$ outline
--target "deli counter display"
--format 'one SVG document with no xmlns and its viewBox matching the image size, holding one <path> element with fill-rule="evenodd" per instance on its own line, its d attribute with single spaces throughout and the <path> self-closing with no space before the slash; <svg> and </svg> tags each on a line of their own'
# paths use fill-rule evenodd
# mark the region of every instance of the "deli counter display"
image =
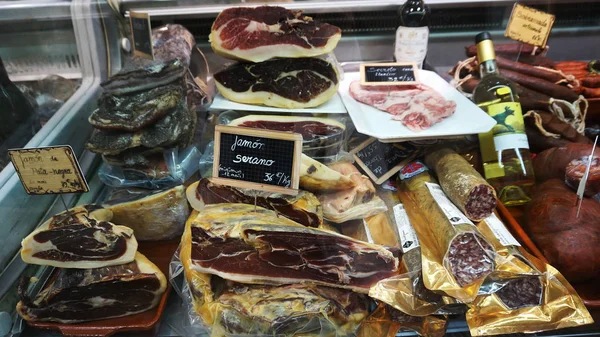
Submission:
<svg viewBox="0 0 600 337">
<path fill-rule="evenodd" d="M 0 185 L 0 235 L 0 336 L 345 336 L 538 335 L 542 336 L 600 335 L 600 155 L 596 150 L 600 124 L 600 11 L 597 1 L 538 0 L 522 1 L 489 0 L 323 1 L 247 1 L 142 0 L 86 1 L 0 1 L 0 112 L 3 116 Z"/>
</svg>

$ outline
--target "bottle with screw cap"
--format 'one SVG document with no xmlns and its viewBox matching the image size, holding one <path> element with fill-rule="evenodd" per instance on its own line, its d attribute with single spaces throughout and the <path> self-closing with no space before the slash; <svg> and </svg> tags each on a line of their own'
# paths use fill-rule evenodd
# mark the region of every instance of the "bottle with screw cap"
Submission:
<svg viewBox="0 0 600 337">
<path fill-rule="evenodd" d="M 496 62 L 494 47 L 490 33 L 484 32 L 476 35 L 477 53 L 481 80 L 473 92 L 473 101 L 498 122 L 489 133 L 479 135 L 481 153 L 484 166 L 485 177 L 497 191 L 499 199 L 507 206 L 524 204 L 531 200 L 531 189 L 535 181 L 521 107 L 516 89 L 512 82 L 500 75 Z"/>
</svg>

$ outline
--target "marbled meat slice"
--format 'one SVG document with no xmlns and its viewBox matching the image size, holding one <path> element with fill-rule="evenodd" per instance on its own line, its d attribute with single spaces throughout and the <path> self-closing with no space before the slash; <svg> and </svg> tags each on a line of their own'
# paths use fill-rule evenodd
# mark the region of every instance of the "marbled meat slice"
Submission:
<svg viewBox="0 0 600 337">
<path fill-rule="evenodd" d="M 134 262 L 114 266 L 90 269 L 58 269 L 56 275 L 46 287 L 32 299 L 24 293 L 27 284 L 21 284 L 19 291 L 21 300 L 17 305 L 17 311 L 22 318 L 28 321 L 58 322 L 68 324 L 131 315 L 149 310 L 157 306 L 166 288 L 166 279 L 164 275 L 156 266 L 140 253 L 136 253 Z"/>
<path fill-rule="evenodd" d="M 120 95 L 127 94 L 139 91 L 144 91 L 169 84 L 182 79 L 188 68 L 179 60 L 176 59 L 163 62 L 152 64 L 141 68 L 135 67 L 124 69 L 101 84 L 105 94 Z"/>
<path fill-rule="evenodd" d="M 162 240 L 171 239 L 175 237 L 180 237 L 183 232 L 185 222 L 189 214 L 189 207 L 185 195 L 185 190 L 182 184 L 171 189 L 163 190 L 130 189 L 114 196 L 102 205 L 113 213 L 112 222 L 133 229 L 138 240 Z"/>
<path fill-rule="evenodd" d="M 301 11 L 291 11 L 282 7 L 270 6 L 261 6 L 256 8 L 244 7 L 233 7 L 222 11 L 213 23 L 209 37 L 213 50 L 224 57 L 245 60 L 253 62 L 261 62 L 273 58 L 293 58 L 317 56 L 329 53 L 335 48 L 341 36 L 341 29 L 335 26 L 315 21 L 310 17 L 302 15 Z"/>
<path fill-rule="evenodd" d="M 209 178 L 203 178 L 198 182 L 190 185 L 188 193 L 188 200 L 193 208 L 201 212 L 205 205 L 224 203 L 241 203 L 254 205 L 275 211 L 279 214 L 307 227 L 319 227 L 323 222 L 323 216 L 320 203 L 316 196 L 309 192 L 300 190 L 296 196 L 274 193 L 252 191 L 244 189 L 221 185 L 214 183 Z"/>
<path fill-rule="evenodd" d="M 123 95 L 103 95 L 99 102 L 99 108 L 93 112 L 89 119 L 90 124 L 99 129 L 127 131 L 133 132 L 141 129 L 157 121 L 173 110 L 180 102 L 184 94 L 181 85 L 170 84 L 145 91 Z"/>
<path fill-rule="evenodd" d="M 333 64 L 318 58 L 300 58 L 298 59 L 277 59 L 256 63 L 238 63 L 214 75 L 216 85 L 220 93 L 229 100 L 242 103 L 253 104 L 258 104 L 289 109 L 315 107 L 321 105 L 336 94 L 338 86 L 338 75 Z"/>
<path fill-rule="evenodd" d="M 392 114 L 392 119 L 400 121 L 411 131 L 418 132 L 427 129 L 446 118 L 453 115 L 456 109 L 456 102 L 444 99 L 439 93 L 424 85 L 410 86 L 362 86 L 359 81 L 355 81 L 350 84 L 349 92 L 351 96 L 358 101 L 369 105 Z"/>
<path fill-rule="evenodd" d="M 29 235 L 22 242 L 21 257 L 25 263 L 53 266 L 63 268 L 76 268 L 80 269 L 97 268 L 133 262 L 138 245 L 133 230 L 127 227 L 115 225 L 109 222 L 112 217 L 112 212 L 93 205 L 87 206 L 80 206 L 58 214 L 52 217 Z"/>
<path fill-rule="evenodd" d="M 305 227 L 284 217 L 278 217 L 277 213 L 253 205 L 239 204 L 207 205 L 202 212 L 186 228 L 183 239 L 183 245 L 192 245 L 192 269 L 202 273 L 208 273 L 241 283 L 281 284 L 309 283 L 349 289 L 366 294 L 370 287 L 380 280 L 396 274 L 398 270 L 398 261 L 393 254 L 381 246 L 367 243 L 333 232 Z"/>
<path fill-rule="evenodd" d="M 154 124 L 139 131 L 133 133 L 127 132 L 120 132 L 101 130 L 95 130 L 86 145 L 87 149 L 93 152 L 105 155 L 115 155 L 129 149 L 141 146 L 148 148 L 178 146 L 183 148 L 189 145 L 193 136 L 196 121 L 194 117 L 195 113 L 188 108 L 184 97 L 173 111 Z"/>
</svg>

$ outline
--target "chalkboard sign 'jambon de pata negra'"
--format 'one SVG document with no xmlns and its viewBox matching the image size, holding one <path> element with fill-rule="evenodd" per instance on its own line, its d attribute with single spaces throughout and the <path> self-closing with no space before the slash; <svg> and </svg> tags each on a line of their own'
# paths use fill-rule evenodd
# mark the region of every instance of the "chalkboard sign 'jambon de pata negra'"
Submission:
<svg viewBox="0 0 600 337">
<path fill-rule="evenodd" d="M 373 63 L 371 64 L 361 64 L 360 69 L 361 77 L 360 84 L 364 86 L 375 85 L 413 85 L 419 83 L 417 67 L 415 63 Z"/>
<path fill-rule="evenodd" d="M 220 184 L 232 186 L 294 195 L 298 193 L 302 146 L 302 135 L 296 133 L 261 130 L 251 128 L 224 126 L 220 125 L 215 127 L 213 175 L 213 181 Z"/>
</svg>

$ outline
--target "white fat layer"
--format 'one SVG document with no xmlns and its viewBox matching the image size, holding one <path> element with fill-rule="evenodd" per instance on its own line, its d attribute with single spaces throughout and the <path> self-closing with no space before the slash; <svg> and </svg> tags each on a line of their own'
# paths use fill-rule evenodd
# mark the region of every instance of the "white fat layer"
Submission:
<svg viewBox="0 0 600 337">
<path fill-rule="evenodd" d="M 108 306 L 112 305 L 118 301 L 114 299 L 107 299 L 100 296 L 94 296 L 96 297 L 92 297 L 87 300 L 88 304 L 95 308 Z"/>
<path fill-rule="evenodd" d="M 342 179 L 343 175 L 336 171 L 315 160 L 304 154 L 302 154 L 301 165 L 301 174 L 305 174 L 310 176 L 315 179 L 322 180 L 329 180 L 336 181 Z M 308 169 L 313 165 L 316 169 L 313 173 L 308 174 Z"/>
<path fill-rule="evenodd" d="M 244 92 L 236 92 L 223 86 L 219 82 L 215 81 L 217 87 L 220 93 L 229 100 L 236 102 L 250 104 L 260 104 L 268 106 L 291 109 L 316 107 L 326 102 L 337 93 L 338 85 L 332 85 L 326 90 L 306 103 L 294 101 L 275 94 L 270 92 L 252 92 L 251 90 Z"/>
</svg>

